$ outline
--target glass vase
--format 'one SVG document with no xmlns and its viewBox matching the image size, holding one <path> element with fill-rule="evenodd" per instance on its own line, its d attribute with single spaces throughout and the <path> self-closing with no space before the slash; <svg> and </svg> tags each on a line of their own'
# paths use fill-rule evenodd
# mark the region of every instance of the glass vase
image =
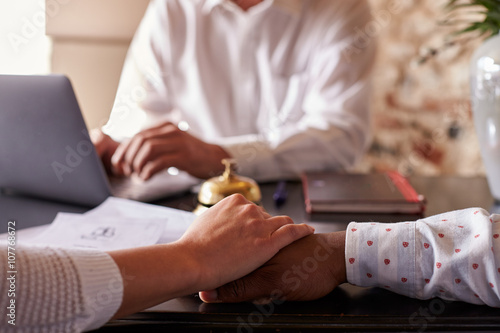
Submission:
<svg viewBox="0 0 500 333">
<path fill-rule="evenodd" d="M 500 35 L 496 35 L 484 41 L 474 53 L 471 60 L 470 71 L 471 101 L 475 128 L 479 143 L 483 162 L 490 190 L 496 202 L 500 202 Z"/>
</svg>

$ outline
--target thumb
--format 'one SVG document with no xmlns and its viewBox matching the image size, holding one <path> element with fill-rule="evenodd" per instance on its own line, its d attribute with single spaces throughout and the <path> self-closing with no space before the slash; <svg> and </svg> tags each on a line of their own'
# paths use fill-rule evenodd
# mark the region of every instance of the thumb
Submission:
<svg viewBox="0 0 500 333">
<path fill-rule="evenodd" d="M 232 303 L 248 301 L 270 297 L 272 289 L 269 284 L 269 281 L 264 281 L 261 274 L 257 272 L 247 276 L 224 285 L 214 290 L 198 292 L 201 300 L 207 303 L 219 303 L 223 302 Z"/>
</svg>

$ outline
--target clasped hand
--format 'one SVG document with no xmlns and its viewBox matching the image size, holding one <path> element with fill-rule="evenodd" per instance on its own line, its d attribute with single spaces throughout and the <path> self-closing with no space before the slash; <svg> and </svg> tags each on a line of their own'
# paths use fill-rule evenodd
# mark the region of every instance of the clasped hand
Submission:
<svg viewBox="0 0 500 333">
<path fill-rule="evenodd" d="M 271 216 L 261 207 L 249 201 L 240 194 L 236 194 L 224 199 L 215 206 L 199 216 L 178 242 L 189 252 L 191 258 L 196 258 L 198 270 L 201 275 L 198 286 L 202 286 L 200 290 L 215 288 L 241 277 L 258 268 L 285 246 L 297 240 L 314 232 L 313 228 L 305 224 L 295 224 L 289 216 Z"/>
<path fill-rule="evenodd" d="M 185 171 L 195 177 L 205 179 L 219 174 L 224 170 L 220 160 L 231 157 L 224 149 L 219 146 L 207 143 L 180 129 L 174 124 L 170 122 L 165 122 L 140 132 L 130 139 L 120 143 L 116 143 L 108 136 L 99 131 L 93 133 L 92 140 L 108 171 L 119 176 L 129 176 L 134 173 L 144 180 L 151 178 L 157 172 L 172 167 Z"/>
<path fill-rule="evenodd" d="M 174 298 L 202 290 L 211 290 L 246 275 L 261 266 L 282 248 L 295 241 L 314 232 L 313 228 L 304 224 L 294 224 L 290 218 L 285 216 L 271 216 L 261 207 L 249 201 L 237 193 L 222 200 L 197 218 L 180 239 L 172 243 L 109 252 L 122 273 L 125 282 L 122 305 L 113 318 L 119 318 Z"/>
<path fill-rule="evenodd" d="M 217 302 L 268 301 L 276 299 L 294 301 L 303 301 L 316 299 L 325 296 L 340 284 L 346 282 L 345 253 L 345 231 L 325 234 L 318 234 L 310 235 L 298 240 L 284 248 L 275 256 L 260 268 L 244 277 L 216 289 L 200 292 L 200 298 L 207 303 Z"/>
</svg>

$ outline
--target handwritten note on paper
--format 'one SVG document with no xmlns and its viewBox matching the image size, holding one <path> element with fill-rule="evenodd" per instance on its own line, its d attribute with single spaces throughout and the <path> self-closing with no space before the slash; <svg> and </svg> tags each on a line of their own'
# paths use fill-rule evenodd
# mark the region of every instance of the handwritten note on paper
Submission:
<svg viewBox="0 0 500 333">
<path fill-rule="evenodd" d="M 172 242 L 179 239 L 196 217 L 193 213 L 129 200 L 110 197 L 98 207 L 84 214 L 59 213 L 49 227 L 29 241 L 33 244 L 42 244 L 63 247 L 100 249 L 106 251 Z"/>
<path fill-rule="evenodd" d="M 138 221 L 137 219 L 109 217 L 104 217 L 97 219 L 90 219 L 83 215 L 66 213 L 59 213 L 50 226 L 37 237 L 31 240 L 30 243 L 35 243 L 61 247 L 100 249 L 106 251 L 143 246 L 157 243 L 164 229 L 164 221 L 160 219 L 149 219 L 146 221 Z"/>
<path fill-rule="evenodd" d="M 165 225 L 164 230 L 157 243 L 170 243 L 180 238 L 197 216 L 193 213 L 176 209 L 139 202 L 115 197 L 111 197 L 94 209 L 84 214 L 86 216 L 95 218 L 108 216 L 133 218 L 145 221 L 158 218 L 162 219 Z"/>
</svg>

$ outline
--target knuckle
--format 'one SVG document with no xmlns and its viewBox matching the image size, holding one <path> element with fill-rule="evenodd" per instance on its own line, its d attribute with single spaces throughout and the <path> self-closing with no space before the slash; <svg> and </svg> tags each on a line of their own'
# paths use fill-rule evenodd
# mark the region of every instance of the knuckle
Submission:
<svg viewBox="0 0 500 333">
<path fill-rule="evenodd" d="M 273 272 L 264 269 L 248 279 L 240 279 L 232 282 L 228 285 L 224 287 L 223 298 L 233 301 L 247 301 L 259 299 L 270 296 L 271 292 L 269 292 L 279 286 L 279 282 Z"/>
<path fill-rule="evenodd" d="M 263 219 L 257 206 L 251 203 L 247 203 L 242 206 L 242 214 L 250 218 L 251 216 L 251 220 L 253 223 L 257 223 L 263 220 Z"/>
<path fill-rule="evenodd" d="M 144 166 L 143 165 L 143 169 L 142 172 L 149 173 L 153 172 L 154 170 L 154 164 L 151 162 L 146 162 Z"/>
<path fill-rule="evenodd" d="M 227 291 L 228 292 L 228 296 L 232 299 L 239 299 L 244 297 L 245 296 L 246 286 L 245 282 L 241 280 L 235 280 L 237 281 L 233 281 Z"/>
<path fill-rule="evenodd" d="M 241 194 L 240 193 L 237 193 L 233 194 L 228 197 L 228 202 L 229 200 L 231 204 L 238 205 L 242 205 L 248 202 L 245 197 Z M 246 207 L 243 208 L 246 209 Z"/>
<path fill-rule="evenodd" d="M 294 222 L 292 218 L 288 216 L 286 216 L 284 215 L 279 217 L 282 219 L 285 224 L 294 224 Z"/>
<path fill-rule="evenodd" d="M 162 134 L 169 134 L 176 131 L 178 128 L 173 123 L 169 122 L 165 124 L 166 125 L 162 127 Z"/>
<path fill-rule="evenodd" d="M 133 165 L 134 169 L 138 170 L 143 167 L 144 167 L 144 163 L 145 164 L 143 159 L 141 158 L 135 158 L 133 162 Z"/>
<path fill-rule="evenodd" d="M 140 143 L 144 142 L 146 138 L 145 137 L 144 133 L 138 133 L 134 138 L 135 141 L 139 143 Z"/>
<path fill-rule="evenodd" d="M 246 199 L 245 198 L 242 194 L 238 193 L 236 193 L 232 195 L 232 198 L 237 201 L 240 202 L 245 202 Z"/>
<path fill-rule="evenodd" d="M 150 155 L 153 151 L 153 146 L 151 142 L 150 141 L 146 141 L 143 145 L 143 148 L 144 152 L 146 155 Z"/>
<path fill-rule="evenodd" d="M 287 229 L 288 234 L 294 239 L 299 237 L 300 236 L 299 231 L 298 229 L 292 226 L 288 226 Z"/>
</svg>

